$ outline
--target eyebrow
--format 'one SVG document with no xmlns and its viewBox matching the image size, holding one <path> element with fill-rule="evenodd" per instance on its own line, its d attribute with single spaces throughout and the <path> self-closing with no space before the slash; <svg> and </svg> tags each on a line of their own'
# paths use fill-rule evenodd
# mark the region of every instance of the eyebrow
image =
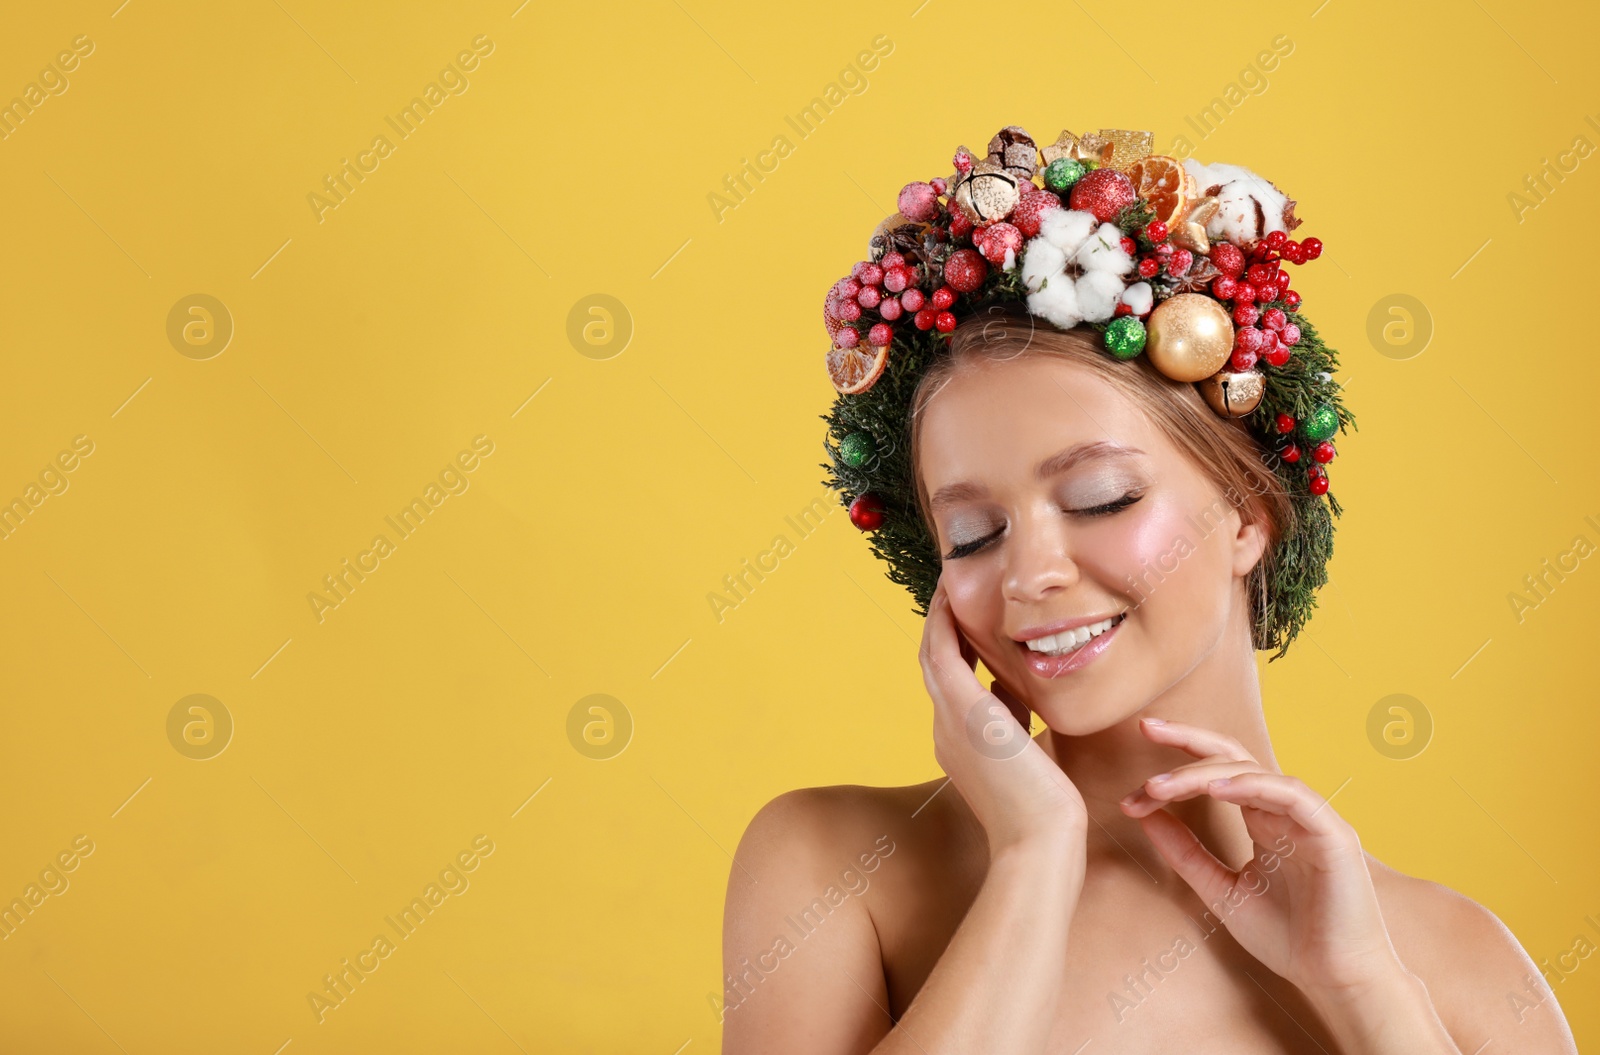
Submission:
<svg viewBox="0 0 1600 1055">
<path fill-rule="evenodd" d="M 1143 454 L 1143 450 L 1106 441 L 1095 441 L 1064 448 L 1039 463 L 1035 471 L 1036 478 L 1042 482 L 1062 473 L 1085 461 L 1101 458 L 1125 457 Z M 980 484 L 963 481 L 943 486 L 930 499 L 929 506 L 932 511 L 954 503 L 983 497 L 988 490 Z"/>
</svg>

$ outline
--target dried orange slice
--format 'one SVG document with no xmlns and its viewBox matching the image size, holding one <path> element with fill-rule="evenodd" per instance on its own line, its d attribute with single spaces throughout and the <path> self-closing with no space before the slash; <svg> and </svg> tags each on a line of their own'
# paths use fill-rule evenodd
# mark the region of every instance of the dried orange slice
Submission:
<svg viewBox="0 0 1600 1055">
<path fill-rule="evenodd" d="M 875 383 L 884 371 L 887 361 L 889 346 L 873 346 L 863 342 L 852 348 L 833 347 L 827 352 L 826 363 L 830 379 L 837 390 L 844 394 L 858 394 L 867 390 Z"/>
<path fill-rule="evenodd" d="M 1188 205 L 1196 199 L 1198 193 L 1194 180 L 1180 160 L 1164 155 L 1150 155 L 1132 163 L 1127 170 L 1127 174 L 1140 198 L 1145 199 L 1154 211 L 1153 219 L 1171 226 L 1182 216 Z"/>
</svg>

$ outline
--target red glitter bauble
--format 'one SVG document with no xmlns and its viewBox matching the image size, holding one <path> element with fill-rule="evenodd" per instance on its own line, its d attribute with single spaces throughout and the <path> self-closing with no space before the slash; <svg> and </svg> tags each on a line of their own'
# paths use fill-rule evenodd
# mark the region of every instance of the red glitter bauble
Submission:
<svg viewBox="0 0 1600 1055">
<path fill-rule="evenodd" d="M 945 282 L 956 291 L 969 293 L 977 290 L 983 283 L 988 273 L 988 265 L 979 253 L 968 248 L 954 251 L 944 265 Z"/>
<path fill-rule="evenodd" d="M 1039 234 L 1042 218 L 1048 212 L 1061 207 L 1060 199 L 1054 194 L 1047 191 L 1039 191 L 1024 194 L 1010 216 L 1010 221 L 1025 237 L 1032 238 Z"/>
<path fill-rule="evenodd" d="M 1113 168 L 1099 168 L 1086 174 L 1073 186 L 1070 196 L 1071 209 L 1092 213 L 1100 222 L 1111 222 L 1121 210 L 1135 201 L 1137 194 L 1131 180 L 1123 173 Z"/>
<path fill-rule="evenodd" d="M 884 518 L 884 506 L 879 496 L 871 492 L 865 492 L 851 502 L 848 511 L 851 522 L 862 531 L 876 530 L 882 525 Z"/>
<path fill-rule="evenodd" d="M 1309 489 L 1312 494 L 1319 496 L 1325 494 L 1329 488 L 1329 478 L 1325 475 L 1317 475 L 1311 477 L 1309 481 Z"/>
<path fill-rule="evenodd" d="M 1325 464 L 1332 461 L 1336 454 L 1336 450 L 1331 442 L 1321 440 L 1312 450 L 1312 456 L 1315 462 Z"/>
<path fill-rule="evenodd" d="M 1275 427 L 1278 433 L 1286 434 L 1292 432 L 1296 425 L 1296 421 L 1294 417 L 1286 413 L 1281 413 L 1276 416 L 1275 423 Z"/>
<path fill-rule="evenodd" d="M 936 218 L 941 208 L 936 189 L 928 182 L 916 181 L 905 185 L 899 193 L 897 204 L 899 213 L 907 219 L 919 223 L 928 223 Z"/>
<path fill-rule="evenodd" d="M 1013 256 L 1013 261 L 1020 252 L 1024 239 L 1024 232 L 1009 222 L 1001 222 L 990 225 L 978 232 L 980 238 L 979 249 L 986 260 L 997 266 L 1004 265 L 1008 250 Z"/>
<path fill-rule="evenodd" d="M 1212 246 L 1209 256 L 1212 263 L 1224 276 L 1237 279 L 1246 266 L 1243 252 L 1234 244 L 1222 242 Z"/>
<path fill-rule="evenodd" d="M 948 286 L 941 286 L 931 295 L 931 303 L 933 308 L 941 311 L 949 308 L 955 302 L 955 292 Z"/>
<path fill-rule="evenodd" d="M 901 306 L 907 311 L 916 312 L 923 308 L 926 300 L 924 293 L 919 289 L 913 287 L 907 289 L 900 297 Z"/>
<path fill-rule="evenodd" d="M 955 316 L 950 311 L 942 311 L 937 313 L 935 320 L 935 326 L 940 333 L 949 333 L 953 331 L 957 324 Z"/>
</svg>

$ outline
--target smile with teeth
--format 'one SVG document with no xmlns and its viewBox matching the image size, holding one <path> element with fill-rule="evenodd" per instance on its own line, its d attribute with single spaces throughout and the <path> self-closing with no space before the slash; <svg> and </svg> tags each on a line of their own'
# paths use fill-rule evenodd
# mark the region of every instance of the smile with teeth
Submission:
<svg viewBox="0 0 1600 1055">
<path fill-rule="evenodd" d="M 1114 617 L 1053 635 L 1029 640 L 1024 643 L 1029 650 L 1053 656 L 1063 655 L 1076 651 L 1094 638 L 1104 633 L 1120 623 L 1127 616 L 1125 612 Z"/>
</svg>

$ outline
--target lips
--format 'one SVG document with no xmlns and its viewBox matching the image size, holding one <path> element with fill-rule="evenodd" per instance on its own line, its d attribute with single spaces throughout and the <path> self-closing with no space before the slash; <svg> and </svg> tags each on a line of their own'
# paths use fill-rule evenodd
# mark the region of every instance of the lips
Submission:
<svg viewBox="0 0 1600 1055">
<path fill-rule="evenodd" d="M 1108 649 L 1128 617 L 1128 612 L 1091 622 L 1077 621 L 1079 625 L 1044 635 L 1038 635 L 1016 642 L 1025 664 L 1035 674 L 1044 678 L 1055 678 L 1084 668 Z"/>
</svg>

